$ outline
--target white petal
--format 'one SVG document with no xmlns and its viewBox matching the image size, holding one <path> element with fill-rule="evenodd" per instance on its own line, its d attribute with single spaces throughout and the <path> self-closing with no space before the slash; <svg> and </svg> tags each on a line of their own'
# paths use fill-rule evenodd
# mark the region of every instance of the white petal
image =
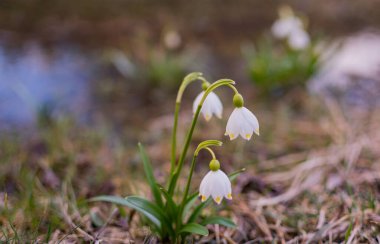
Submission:
<svg viewBox="0 0 380 244">
<path fill-rule="evenodd" d="M 282 18 L 278 19 L 273 25 L 271 29 L 273 35 L 277 38 L 281 39 L 290 36 L 291 32 L 297 29 L 302 29 L 302 22 L 299 18 L 292 16 L 288 16 L 290 17 Z"/>
<path fill-rule="evenodd" d="M 288 30 L 284 24 L 284 22 L 280 19 L 281 20 L 277 20 L 272 26 L 271 30 L 273 35 L 277 38 L 281 39 L 286 37 L 287 35 Z"/>
<path fill-rule="evenodd" d="M 199 191 L 201 198 L 202 202 L 203 202 L 208 199 L 208 198 L 211 194 L 211 185 L 212 171 L 209 171 L 202 180 L 200 185 L 200 189 Z"/>
<path fill-rule="evenodd" d="M 204 91 L 202 91 L 195 99 L 193 103 L 193 113 L 195 113 L 200 102 L 204 94 Z"/>
<path fill-rule="evenodd" d="M 204 176 L 201 182 L 199 190 L 199 194 L 202 195 L 205 193 L 205 186 L 207 183 L 207 175 L 209 174 L 206 174 L 205 178 Z"/>
<path fill-rule="evenodd" d="M 208 95 L 204 102 L 202 107 L 201 111 L 206 121 L 209 121 L 211 119 L 212 115 L 212 104 L 209 98 L 209 97 Z"/>
<path fill-rule="evenodd" d="M 217 204 L 220 204 L 224 196 L 224 187 L 222 187 L 223 185 L 223 179 L 220 174 L 221 172 L 221 170 L 217 170 L 219 171 L 213 172 L 211 183 L 212 185 L 212 189 L 211 194 L 214 200 Z"/>
<path fill-rule="evenodd" d="M 214 113 L 217 117 L 221 118 L 223 109 L 222 103 L 216 94 L 212 92 L 210 92 L 206 98 L 202 106 L 201 111 L 201 112 L 206 120 L 208 122 L 211 118 Z M 203 91 L 198 95 L 194 101 L 193 106 L 193 113 L 195 113 L 200 102 L 205 92 Z"/>
<path fill-rule="evenodd" d="M 259 124 L 258 120 L 254 114 L 249 110 L 247 108 L 243 107 L 242 110 L 242 116 L 244 119 L 244 121 L 247 121 L 253 132 L 255 132 L 258 136 L 259 134 Z"/>
<path fill-rule="evenodd" d="M 220 180 L 223 182 L 220 184 L 222 189 L 223 189 L 223 196 L 228 199 L 232 199 L 231 190 L 231 183 L 228 177 L 223 171 L 219 170 L 218 172 Z"/>
<path fill-rule="evenodd" d="M 310 40 L 309 35 L 302 29 L 296 29 L 298 30 L 293 30 L 289 36 L 288 42 L 290 47 L 296 50 L 300 50 L 305 49 L 308 45 L 309 47 Z"/>
<path fill-rule="evenodd" d="M 209 96 L 208 94 L 208 99 L 210 100 L 211 108 L 211 112 L 217 116 L 219 118 L 221 118 L 222 117 L 223 107 L 222 103 L 219 98 L 214 92 L 210 92 Z"/>
<path fill-rule="evenodd" d="M 249 140 L 250 139 L 253 132 L 253 128 L 250 124 L 248 118 L 246 118 L 244 108 L 245 107 L 241 108 L 237 111 L 239 119 L 238 134 L 243 138 L 247 140 Z"/>
<path fill-rule="evenodd" d="M 223 171 L 219 170 L 215 171 L 209 171 L 203 179 L 200 185 L 200 193 L 201 199 L 202 201 L 206 201 L 209 196 L 211 195 L 214 200 L 217 204 L 220 204 L 223 198 L 224 197 L 228 199 L 232 199 L 231 192 L 231 183 L 228 177 Z"/>
<path fill-rule="evenodd" d="M 236 139 L 240 132 L 239 124 L 241 119 L 240 116 L 240 109 L 242 108 L 235 108 L 233 112 L 231 114 L 228 120 L 226 128 L 226 133 L 224 134 L 230 136 L 230 140 Z"/>
</svg>

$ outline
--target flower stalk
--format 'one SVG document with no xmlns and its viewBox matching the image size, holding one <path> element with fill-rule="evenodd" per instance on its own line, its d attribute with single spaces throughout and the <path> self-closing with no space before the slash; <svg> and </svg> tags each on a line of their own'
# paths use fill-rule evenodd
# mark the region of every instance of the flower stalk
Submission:
<svg viewBox="0 0 380 244">
<path fill-rule="evenodd" d="M 217 160 L 215 154 L 211 148 L 208 147 L 213 146 L 222 146 L 222 142 L 217 140 L 208 140 L 199 144 L 197 148 L 194 153 L 191 164 L 190 169 L 190 170 L 182 200 L 179 210 L 179 212 L 178 216 L 182 216 L 187 197 L 188 195 L 191 183 L 192 177 L 195 167 L 196 160 L 199 153 L 202 149 L 206 149 L 211 155 L 213 160 Z M 181 224 L 181 217 L 179 217 L 179 221 L 178 224 Z"/>
<path fill-rule="evenodd" d="M 176 156 L 176 140 L 177 136 L 178 118 L 183 94 L 186 88 L 190 83 L 199 79 L 203 81 L 202 73 L 198 72 L 194 72 L 189 74 L 184 78 L 178 91 L 175 106 L 174 118 L 172 134 L 171 151 L 171 164 L 170 175 L 172 175 L 175 168 Z"/>
</svg>

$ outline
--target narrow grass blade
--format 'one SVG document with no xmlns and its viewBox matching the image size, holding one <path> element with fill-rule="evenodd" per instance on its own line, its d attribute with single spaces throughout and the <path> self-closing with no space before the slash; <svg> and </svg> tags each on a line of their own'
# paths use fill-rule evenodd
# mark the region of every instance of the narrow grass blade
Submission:
<svg viewBox="0 0 380 244">
<path fill-rule="evenodd" d="M 138 145 L 140 152 L 141 157 L 143 162 L 144 171 L 149 184 L 156 203 L 160 206 L 162 207 L 163 205 L 162 199 L 160 193 L 160 191 L 157 185 L 156 181 L 154 177 L 153 171 L 149 158 L 144 148 L 140 142 Z"/>
</svg>

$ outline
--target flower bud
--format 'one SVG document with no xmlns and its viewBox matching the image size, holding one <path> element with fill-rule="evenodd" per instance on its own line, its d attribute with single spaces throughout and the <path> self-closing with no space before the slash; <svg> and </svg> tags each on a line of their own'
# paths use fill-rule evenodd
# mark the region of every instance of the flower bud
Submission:
<svg viewBox="0 0 380 244">
<path fill-rule="evenodd" d="M 210 85 L 210 83 L 208 82 L 202 82 L 202 87 L 203 91 L 207 90 L 207 89 Z"/>
<path fill-rule="evenodd" d="M 235 107 L 239 108 L 244 106 L 244 100 L 241 94 L 238 93 L 234 95 L 233 99 L 233 103 Z"/>
<path fill-rule="evenodd" d="M 214 159 L 212 160 L 211 161 L 209 165 L 210 170 L 215 171 L 219 170 L 220 168 L 220 164 L 218 160 Z"/>
</svg>

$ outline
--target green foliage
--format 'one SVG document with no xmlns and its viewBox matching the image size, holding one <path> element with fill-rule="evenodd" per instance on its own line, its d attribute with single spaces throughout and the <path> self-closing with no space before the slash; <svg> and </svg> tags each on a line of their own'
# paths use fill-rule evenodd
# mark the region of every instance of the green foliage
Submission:
<svg viewBox="0 0 380 244">
<path fill-rule="evenodd" d="M 154 196 L 154 200 L 152 201 L 136 196 L 129 196 L 125 198 L 114 196 L 100 196 L 90 199 L 90 201 L 101 201 L 108 202 L 128 207 L 137 211 L 148 219 L 154 228 L 152 229 L 164 240 L 170 240 L 173 242 L 185 239 L 187 235 L 191 234 L 208 235 L 208 231 L 206 227 L 209 224 L 219 224 L 228 227 L 233 228 L 237 226 L 230 220 L 224 217 L 214 216 L 203 218 L 200 224 L 196 223 L 201 215 L 203 209 L 211 203 L 211 198 L 204 202 L 199 204 L 194 207 L 198 199 L 198 192 L 196 192 L 191 195 L 185 200 L 182 214 L 179 213 L 179 205 L 176 204 L 173 197 L 161 186 L 157 184 L 153 174 L 151 164 L 145 151 L 143 146 L 139 144 L 140 151 L 142 154 L 143 162 L 146 176 L 152 192 L 158 190 L 159 196 Z M 201 145 L 220 145 L 219 141 L 211 140 Z M 232 173 L 231 177 L 235 178 L 242 170 Z M 161 199 L 161 203 L 155 199 Z M 151 183 L 156 183 L 152 185 Z M 162 201 L 164 199 L 164 204 Z"/>
<path fill-rule="evenodd" d="M 162 199 L 161 194 L 166 203 L 160 204 L 155 200 L 151 201 L 137 196 L 129 196 L 125 198 L 114 196 L 100 196 L 90 199 L 90 201 L 102 201 L 124 206 L 134 209 L 147 218 L 154 228 L 152 229 L 164 240 L 170 239 L 173 242 L 180 240 L 184 240 L 188 234 L 208 235 L 208 231 L 206 227 L 209 224 L 219 224 L 231 228 L 235 228 L 236 226 L 234 222 L 227 218 L 218 216 L 213 216 L 202 218 L 200 224 L 196 223 L 200 217 L 203 209 L 211 203 L 212 199 L 210 198 L 206 201 L 199 204 L 194 207 L 198 199 L 198 192 L 193 193 L 185 200 L 182 214 L 179 214 L 179 205 L 176 204 L 174 200 L 162 186 L 155 184 L 150 190 L 159 189 L 160 199 Z M 151 169 L 151 165 L 143 147 L 140 143 L 139 146 L 141 152 L 146 155 L 143 157 L 145 166 L 143 167 L 150 170 L 145 170 L 146 177 L 149 178 L 148 182 L 156 182 Z M 228 175 L 231 180 L 236 178 L 245 169 L 243 169 Z M 220 142 L 214 140 L 210 140 L 201 145 L 209 145 L 211 144 L 220 145 Z"/>
<path fill-rule="evenodd" d="M 172 54 L 168 52 L 163 51 L 156 53 L 152 53 L 148 60 L 143 72 L 147 79 L 150 83 L 150 85 L 157 86 L 172 88 L 176 87 L 178 85 L 178 81 L 180 81 L 185 74 L 186 70 L 185 68 L 186 64 L 186 60 L 185 57 L 178 54 Z"/>
<path fill-rule="evenodd" d="M 251 80 L 260 90 L 263 94 L 269 94 L 279 92 L 284 92 L 291 88 L 298 87 L 303 87 L 308 79 L 316 72 L 318 63 L 319 55 L 315 50 L 315 47 L 312 45 L 303 50 L 294 50 L 289 47 L 283 42 L 274 41 L 269 38 L 264 38 L 259 41 L 255 47 L 251 46 L 245 47 L 243 51 L 246 58 L 248 73 Z"/>
</svg>

